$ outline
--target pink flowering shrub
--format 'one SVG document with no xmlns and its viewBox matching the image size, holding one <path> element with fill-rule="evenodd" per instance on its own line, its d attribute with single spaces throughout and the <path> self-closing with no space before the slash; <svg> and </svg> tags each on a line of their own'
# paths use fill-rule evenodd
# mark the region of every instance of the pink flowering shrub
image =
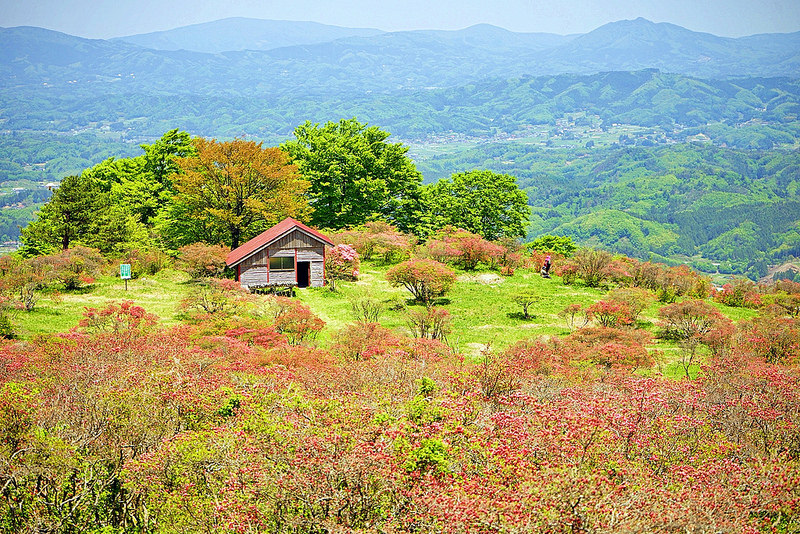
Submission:
<svg viewBox="0 0 800 534">
<path fill-rule="evenodd" d="M 405 259 L 409 256 L 416 241 L 415 236 L 401 232 L 391 225 L 382 221 L 367 222 L 364 226 L 338 232 L 329 236 L 334 243 L 345 243 L 353 247 L 358 253 L 360 257 L 366 260 L 376 259 L 386 264 L 395 263 Z"/>
<path fill-rule="evenodd" d="M 98 333 L 103 332 L 118 335 L 141 335 L 156 324 L 158 317 L 145 311 L 141 306 L 134 305 L 133 301 L 124 301 L 120 303 L 111 303 L 102 309 L 92 308 L 86 308 L 83 314 L 83 318 L 79 323 L 79 329 L 91 333 Z"/>
<path fill-rule="evenodd" d="M 426 244 L 422 252 L 423 256 L 434 259 L 439 262 L 457 265 L 466 270 L 474 270 L 480 262 L 493 265 L 504 255 L 504 248 L 498 244 L 488 241 L 480 236 L 458 228 L 447 226 L 436 233 Z"/>
<path fill-rule="evenodd" d="M 336 288 L 336 280 L 356 281 L 359 275 L 359 265 L 360 265 L 358 252 L 351 246 L 346 244 L 339 244 L 326 250 L 325 265 L 325 281 L 334 292 Z"/>
</svg>

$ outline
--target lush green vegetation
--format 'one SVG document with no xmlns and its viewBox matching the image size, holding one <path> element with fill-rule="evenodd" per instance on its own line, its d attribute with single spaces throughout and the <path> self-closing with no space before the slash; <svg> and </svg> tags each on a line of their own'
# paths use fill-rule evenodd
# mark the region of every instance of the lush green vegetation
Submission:
<svg viewBox="0 0 800 534">
<path fill-rule="evenodd" d="M 527 233 L 532 239 L 542 234 L 570 235 L 580 242 L 643 258 L 652 256 L 662 261 L 688 262 L 708 272 L 735 273 L 756 277 L 765 276 L 768 267 L 800 254 L 800 236 L 797 225 L 800 202 L 798 198 L 798 154 L 794 151 L 750 152 L 697 144 L 672 145 L 660 147 L 622 147 L 602 149 L 552 150 L 516 142 L 480 145 L 440 155 L 418 158 L 417 162 L 425 175 L 435 175 L 438 169 L 466 169 L 475 166 L 516 175 L 521 188 L 527 192 L 532 210 L 532 222 Z"/>
</svg>

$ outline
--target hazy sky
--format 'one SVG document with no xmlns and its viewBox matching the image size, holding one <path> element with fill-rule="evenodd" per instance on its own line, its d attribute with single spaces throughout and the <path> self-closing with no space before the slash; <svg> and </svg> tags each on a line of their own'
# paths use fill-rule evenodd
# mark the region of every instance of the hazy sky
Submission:
<svg viewBox="0 0 800 534">
<path fill-rule="evenodd" d="M 340 26 L 377 28 L 388 31 L 418 29 L 458 29 L 479 23 L 488 23 L 518 32 L 585 33 L 607 22 L 642 17 L 655 22 L 670 22 L 693 30 L 734 37 L 771 32 L 792 32 L 800 30 L 800 0 L 456 0 L 111 0 L 0 0 L 0 26 L 7 27 L 25 25 L 38 26 L 88 38 L 107 38 L 162 30 L 229 17 L 245 17 L 282 20 L 313 21 Z"/>
</svg>

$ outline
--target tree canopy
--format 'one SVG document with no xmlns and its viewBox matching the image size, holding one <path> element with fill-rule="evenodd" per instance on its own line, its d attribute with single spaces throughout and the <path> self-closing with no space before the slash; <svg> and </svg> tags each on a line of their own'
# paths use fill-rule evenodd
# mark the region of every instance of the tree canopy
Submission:
<svg viewBox="0 0 800 534">
<path fill-rule="evenodd" d="M 327 123 L 323 126 L 307 122 L 294 129 L 295 140 L 284 143 L 282 147 L 291 157 L 303 176 L 310 182 L 309 201 L 314 210 L 311 220 L 318 227 L 336 229 L 360 225 L 368 220 L 383 219 L 404 231 L 409 229 L 418 205 L 421 175 L 407 155 L 408 147 L 400 143 L 387 143 L 390 134 L 375 127 L 351 119 Z"/>
<path fill-rule="evenodd" d="M 200 241 L 211 243 L 224 242 L 234 248 L 288 216 L 305 220 L 309 212 L 308 204 L 303 196 L 309 184 L 298 174 L 296 166 L 290 164 L 288 155 L 276 147 L 263 148 L 261 143 L 240 139 L 224 142 L 197 137 L 193 141 L 197 155 L 175 159 L 182 172 L 171 176 L 177 194 L 165 216 L 166 225 L 183 231 L 182 244 Z"/>
<path fill-rule="evenodd" d="M 478 234 L 489 240 L 494 240 L 504 237 L 524 237 L 530 214 L 526 194 L 517 187 L 516 177 L 484 170 L 475 170 L 467 172 L 453 174 L 450 179 L 444 179 L 425 188 L 424 203 L 426 210 L 427 223 L 432 231 L 450 225 Z"/>
<path fill-rule="evenodd" d="M 128 211 L 113 203 L 109 192 L 105 191 L 91 173 L 87 172 L 80 175 L 69 176 L 63 179 L 48 203 L 43 206 L 36 218 L 22 232 L 22 240 L 28 253 L 38 254 L 52 252 L 58 249 L 66 250 L 77 243 L 96 248 L 106 252 L 112 251 L 116 245 L 128 239 L 139 230 L 137 222 Z"/>
</svg>

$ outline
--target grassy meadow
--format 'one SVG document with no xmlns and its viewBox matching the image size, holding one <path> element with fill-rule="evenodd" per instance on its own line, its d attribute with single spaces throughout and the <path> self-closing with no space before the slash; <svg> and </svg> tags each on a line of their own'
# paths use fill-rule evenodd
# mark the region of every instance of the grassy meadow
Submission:
<svg viewBox="0 0 800 534">
<path fill-rule="evenodd" d="M 469 359 L 478 359 L 484 350 L 501 350 L 521 340 L 545 336 L 562 336 L 570 333 L 567 322 L 558 313 L 570 304 L 581 304 L 584 308 L 603 298 L 605 291 L 578 285 L 564 285 L 558 277 L 544 279 L 534 270 L 519 269 L 513 276 L 501 276 L 493 270 L 459 271 L 457 281 L 451 291 L 436 303 L 450 313 L 452 330 L 447 339 L 448 345 Z M 177 324 L 184 318 L 179 304 L 195 286 L 186 273 L 171 268 L 152 275 L 128 281 L 127 292 L 123 280 L 109 275 L 99 277 L 93 285 L 81 291 L 44 293 L 32 312 L 19 312 L 12 318 L 20 338 L 28 339 L 37 335 L 64 332 L 77 326 L 87 308 L 102 308 L 108 303 L 129 300 L 158 316 L 163 325 Z M 371 262 L 363 262 L 358 282 L 337 282 L 335 293 L 328 288 L 310 288 L 298 290 L 296 296 L 327 324 L 315 342 L 324 347 L 329 346 L 335 334 L 346 325 L 355 321 L 352 302 L 366 297 L 383 303 L 379 323 L 399 333 L 411 335 L 406 318 L 407 310 L 422 306 L 414 303 L 409 293 L 403 287 L 391 287 L 385 276 L 389 266 Z M 680 350 L 675 343 L 655 339 L 650 348 L 659 354 L 655 371 L 677 378 L 683 374 L 679 364 Z M 655 302 L 640 315 L 637 326 L 656 333 L 657 315 L 661 303 Z M 539 298 L 529 309 L 529 319 L 524 318 L 521 307 L 512 300 L 513 295 L 525 291 L 533 291 Z M 756 311 L 715 304 L 722 312 L 735 321 L 752 318 Z M 694 373 L 700 368 L 695 364 Z"/>
</svg>

